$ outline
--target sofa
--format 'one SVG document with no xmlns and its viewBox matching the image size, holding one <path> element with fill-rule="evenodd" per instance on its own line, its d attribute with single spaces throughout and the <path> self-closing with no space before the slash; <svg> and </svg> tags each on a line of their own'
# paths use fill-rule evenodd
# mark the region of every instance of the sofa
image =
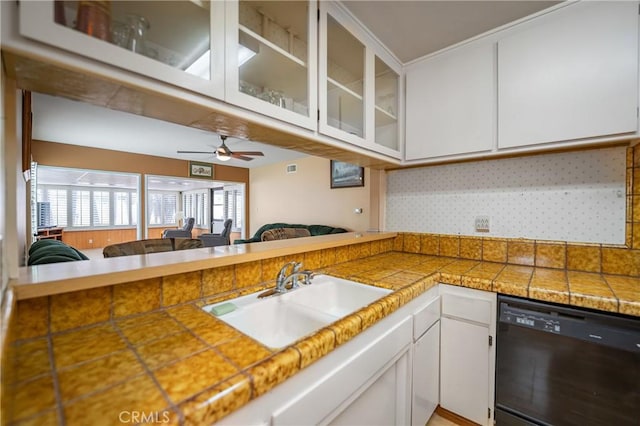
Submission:
<svg viewBox="0 0 640 426">
<path fill-rule="evenodd" d="M 78 250 L 58 240 L 52 239 L 42 239 L 33 243 L 29 249 L 27 265 L 30 266 L 53 263 L 76 261 L 83 260 L 88 260 L 88 257 Z"/>
<path fill-rule="evenodd" d="M 265 240 L 293 238 L 307 236 L 314 236 L 343 233 L 348 232 L 347 229 L 322 225 L 307 225 L 299 224 L 277 223 L 272 223 L 261 226 L 252 237 L 248 239 L 238 239 L 234 240 L 234 244 L 240 244 L 258 242 L 263 241 L 263 234 L 268 231 L 277 230 L 273 232 L 270 232 L 269 238 L 265 238 Z M 308 235 L 306 232 L 295 231 L 295 229 L 308 231 Z"/>
<path fill-rule="evenodd" d="M 103 255 L 105 258 L 110 257 L 114 257 L 145 254 L 163 252 L 174 251 L 204 247 L 202 241 L 197 239 L 181 238 L 157 238 L 155 239 L 138 240 L 109 245 L 103 249 Z"/>
</svg>

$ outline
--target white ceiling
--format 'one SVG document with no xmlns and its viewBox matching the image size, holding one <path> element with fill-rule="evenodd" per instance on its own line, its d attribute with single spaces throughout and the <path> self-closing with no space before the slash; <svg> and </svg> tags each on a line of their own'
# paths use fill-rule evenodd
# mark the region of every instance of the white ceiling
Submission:
<svg viewBox="0 0 640 426">
<path fill-rule="evenodd" d="M 344 4 L 401 62 L 405 63 L 441 49 L 552 6 L 561 2 L 553 1 L 458 1 L 453 0 L 439 1 L 421 0 L 417 1 L 401 0 L 392 1 L 376 0 L 345 0 Z"/>
<path fill-rule="evenodd" d="M 219 137 L 214 133 L 145 117 L 113 110 L 63 98 L 34 93 L 32 97 L 33 125 L 33 139 L 143 154 L 187 160 L 201 161 L 240 167 L 252 168 L 303 157 L 305 154 L 268 145 L 234 138 L 227 139 L 226 144 L 233 151 L 261 151 L 266 155 L 247 161 L 234 159 L 224 162 L 217 160 L 214 154 L 178 154 L 177 150 L 213 152 L 221 142 Z"/>
<path fill-rule="evenodd" d="M 33 138 L 41 140 L 173 158 L 252 168 L 303 157 L 303 154 L 260 143 L 231 138 L 226 141 L 231 151 L 261 151 L 266 155 L 247 162 L 235 159 L 222 163 L 212 154 L 178 154 L 176 150 L 199 151 L 213 151 L 220 143 L 219 137 L 214 133 L 56 97 L 34 93 L 32 101 L 33 117 Z M 344 5 L 366 26 L 404 63 L 551 6 L 559 2 L 543 1 L 406 1 L 346 0 Z"/>
</svg>

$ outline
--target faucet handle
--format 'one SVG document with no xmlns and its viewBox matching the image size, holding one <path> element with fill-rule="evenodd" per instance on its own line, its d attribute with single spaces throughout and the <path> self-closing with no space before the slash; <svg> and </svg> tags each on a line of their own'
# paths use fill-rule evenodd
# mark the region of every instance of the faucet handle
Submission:
<svg viewBox="0 0 640 426">
<path fill-rule="evenodd" d="M 309 285 L 311 284 L 311 280 L 314 278 L 315 274 L 313 271 L 307 270 L 305 270 L 300 272 L 300 274 L 304 276 L 304 279 L 303 284 L 305 285 Z"/>
</svg>

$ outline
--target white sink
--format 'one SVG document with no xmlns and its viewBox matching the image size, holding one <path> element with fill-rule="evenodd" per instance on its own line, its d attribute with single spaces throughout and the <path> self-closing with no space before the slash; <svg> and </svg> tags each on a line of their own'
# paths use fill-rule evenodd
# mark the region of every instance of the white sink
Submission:
<svg viewBox="0 0 640 426">
<path fill-rule="evenodd" d="M 390 293 L 392 291 L 324 275 L 319 275 L 312 279 L 312 284 L 278 296 L 261 299 L 253 294 L 202 307 L 207 313 L 214 307 L 232 302 L 236 307 L 234 311 L 217 316 L 223 321 L 271 348 L 281 348 L 369 304 Z"/>
<path fill-rule="evenodd" d="M 313 284 L 297 291 L 293 291 L 280 296 L 302 306 L 316 309 L 339 318 L 343 317 L 390 293 L 392 291 L 347 280 L 325 276 L 314 278 Z"/>
</svg>

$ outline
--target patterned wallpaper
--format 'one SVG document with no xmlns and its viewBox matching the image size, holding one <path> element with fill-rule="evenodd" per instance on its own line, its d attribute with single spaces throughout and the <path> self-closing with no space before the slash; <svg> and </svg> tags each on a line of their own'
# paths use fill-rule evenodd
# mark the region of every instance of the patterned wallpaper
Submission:
<svg viewBox="0 0 640 426">
<path fill-rule="evenodd" d="M 625 177 L 626 155 L 624 146 L 595 150 L 473 162 L 393 171 L 387 174 L 386 230 L 397 231 L 486 236 L 620 244 L 625 243 Z M 475 232 L 475 216 L 490 216 L 490 232 Z"/>
</svg>

